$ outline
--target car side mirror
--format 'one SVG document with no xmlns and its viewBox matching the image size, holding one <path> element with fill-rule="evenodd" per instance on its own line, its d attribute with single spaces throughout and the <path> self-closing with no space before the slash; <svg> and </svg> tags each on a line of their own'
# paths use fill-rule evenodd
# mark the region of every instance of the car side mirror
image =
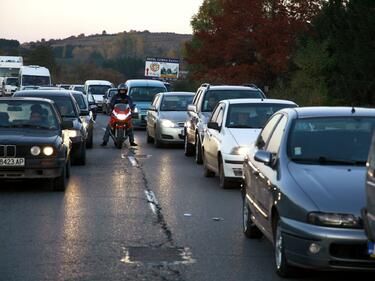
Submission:
<svg viewBox="0 0 375 281">
<path fill-rule="evenodd" d="M 195 105 L 191 104 L 192 105 L 188 105 L 187 110 L 192 112 L 196 112 L 197 111 L 197 107 Z"/>
<path fill-rule="evenodd" d="M 273 160 L 273 158 L 272 153 L 264 150 L 259 150 L 255 153 L 254 158 L 257 162 L 260 162 L 266 165 L 267 166 L 272 166 Z"/>
<path fill-rule="evenodd" d="M 64 120 L 66 121 L 62 121 L 61 129 L 62 128 L 64 130 L 73 129 L 74 127 L 73 121 L 71 120 Z"/>
<path fill-rule="evenodd" d="M 220 131 L 220 125 L 219 127 L 218 123 L 214 122 L 208 122 L 207 127 L 208 128 L 213 129 L 219 131 Z"/>
</svg>

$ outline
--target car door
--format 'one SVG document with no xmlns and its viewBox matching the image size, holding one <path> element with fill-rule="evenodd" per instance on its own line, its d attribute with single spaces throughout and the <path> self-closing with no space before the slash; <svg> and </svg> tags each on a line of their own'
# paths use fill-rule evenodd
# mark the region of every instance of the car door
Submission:
<svg viewBox="0 0 375 281">
<path fill-rule="evenodd" d="M 218 163 L 218 154 L 221 149 L 221 145 L 223 136 L 222 134 L 223 130 L 223 122 L 225 110 L 225 105 L 223 102 L 219 107 L 219 111 L 216 119 L 216 123 L 217 123 L 220 129 L 221 130 L 213 130 L 213 132 L 211 138 L 212 159 L 212 164 L 216 171 L 218 172 L 219 167 Z"/>
<path fill-rule="evenodd" d="M 155 137 L 155 127 L 157 120 L 158 114 L 158 110 L 157 105 L 160 98 L 160 95 L 156 95 L 153 100 L 152 104 L 150 105 L 156 108 L 156 110 L 148 110 L 147 115 L 147 127 L 149 134 L 151 137 Z"/>
<path fill-rule="evenodd" d="M 188 110 L 188 120 L 187 133 L 187 138 L 189 143 L 195 144 L 195 134 L 197 127 L 198 122 L 199 120 L 198 116 L 197 111 L 194 111 Z M 198 111 L 198 104 L 202 95 L 202 90 L 199 90 L 196 97 L 193 101 L 193 104 L 196 108 Z"/>
<path fill-rule="evenodd" d="M 215 161 L 217 153 L 217 148 L 216 151 L 216 155 L 215 152 L 215 146 L 214 135 L 216 135 L 217 131 L 217 130 L 210 128 L 206 128 L 206 133 L 204 139 L 204 147 L 205 159 L 207 166 L 213 169 L 216 169 Z M 209 122 L 213 122 L 217 123 L 217 118 L 222 109 L 221 104 L 218 104 L 214 110 Z"/>
<path fill-rule="evenodd" d="M 259 150 L 264 150 L 275 128 L 282 116 L 281 114 L 276 114 L 269 120 L 261 132 L 250 155 L 246 159 L 244 163 L 244 173 L 246 184 L 246 192 L 251 210 L 252 213 L 261 224 L 263 225 L 267 223 L 267 213 L 261 205 L 261 187 L 263 186 L 264 182 L 265 165 L 261 162 L 257 162 L 254 158 L 255 153 Z"/>
<path fill-rule="evenodd" d="M 371 240 L 375 241 L 375 135 L 374 135 L 371 147 L 369 154 L 369 157 L 367 165 L 366 186 L 366 194 L 367 208 L 369 223 L 368 225 L 371 231 L 367 231 L 370 236 L 373 236 L 368 238 L 372 239 Z"/>
</svg>

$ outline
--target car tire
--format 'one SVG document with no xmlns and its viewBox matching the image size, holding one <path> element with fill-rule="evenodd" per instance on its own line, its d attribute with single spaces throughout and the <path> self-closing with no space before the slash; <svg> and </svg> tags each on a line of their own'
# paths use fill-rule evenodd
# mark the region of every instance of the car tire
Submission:
<svg viewBox="0 0 375 281">
<path fill-rule="evenodd" d="M 251 217 L 252 214 L 250 209 L 246 201 L 246 196 L 247 195 L 243 196 L 243 232 L 246 237 L 252 239 L 259 239 L 263 237 L 263 234 L 255 224 L 252 220 Z"/>
<path fill-rule="evenodd" d="M 213 177 L 215 176 L 215 172 L 212 171 L 207 167 L 205 158 L 205 154 L 204 149 L 202 149 L 203 151 L 202 150 L 203 166 L 203 172 L 204 170 L 203 175 L 206 177 Z"/>
<path fill-rule="evenodd" d="M 222 159 L 219 159 L 219 186 L 224 189 L 228 189 L 232 188 L 233 184 L 230 180 L 226 177 L 225 176 L 223 165 Z"/>
<path fill-rule="evenodd" d="M 147 143 L 153 143 L 154 142 L 154 138 L 151 137 L 148 132 L 147 127 L 146 130 L 146 137 Z"/>
<path fill-rule="evenodd" d="M 156 127 L 154 131 L 155 133 L 154 142 L 154 146 L 157 148 L 161 148 L 163 144 L 161 140 L 159 140 L 158 136 L 158 132 L 156 131 Z"/>
<path fill-rule="evenodd" d="M 280 276 L 284 278 L 289 277 L 294 277 L 296 272 L 296 267 L 291 266 L 288 262 L 287 258 L 285 254 L 285 250 L 284 237 L 281 231 L 280 222 L 279 218 L 276 218 L 276 220 L 274 224 L 274 239 L 275 255 L 275 259 L 276 273 Z"/>
<path fill-rule="evenodd" d="M 195 154 L 195 162 L 200 165 L 203 164 L 202 153 L 202 148 L 200 139 L 198 133 L 196 136 Z"/>
<path fill-rule="evenodd" d="M 188 142 L 187 132 L 185 130 L 184 143 L 184 152 L 185 156 L 189 157 L 194 155 L 194 146 Z"/>
<path fill-rule="evenodd" d="M 88 135 L 88 139 L 86 143 L 86 148 L 90 148 L 89 149 L 93 148 L 93 130 L 90 130 Z"/>
<path fill-rule="evenodd" d="M 65 191 L 66 187 L 66 180 L 67 176 L 66 174 L 67 170 L 65 165 L 60 175 L 56 178 L 52 180 L 52 187 L 54 191 Z"/>
<path fill-rule="evenodd" d="M 79 155 L 76 160 L 76 162 L 77 164 L 82 166 L 86 164 L 86 146 L 85 141 L 81 146 L 81 151 L 80 149 Z"/>
</svg>

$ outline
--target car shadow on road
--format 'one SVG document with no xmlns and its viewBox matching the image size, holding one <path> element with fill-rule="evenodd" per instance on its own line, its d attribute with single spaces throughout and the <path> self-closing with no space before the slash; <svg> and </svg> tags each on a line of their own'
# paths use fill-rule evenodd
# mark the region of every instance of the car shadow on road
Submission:
<svg viewBox="0 0 375 281">
<path fill-rule="evenodd" d="M 51 186 L 48 180 L 0 180 L 0 194 L 3 193 L 25 192 L 50 192 L 52 191 Z"/>
</svg>

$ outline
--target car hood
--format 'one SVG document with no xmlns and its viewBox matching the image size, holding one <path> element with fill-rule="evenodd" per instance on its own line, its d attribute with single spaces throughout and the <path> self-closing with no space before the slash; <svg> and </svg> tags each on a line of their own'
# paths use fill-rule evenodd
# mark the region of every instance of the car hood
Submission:
<svg viewBox="0 0 375 281">
<path fill-rule="evenodd" d="M 291 161 L 288 165 L 289 171 L 296 182 L 304 192 L 315 204 L 321 212 L 351 214 L 360 216 L 360 211 L 365 205 L 365 175 L 366 171 L 365 167 L 348 166 L 308 165 L 297 164 Z"/>
<path fill-rule="evenodd" d="M 159 118 L 162 119 L 166 119 L 177 122 L 185 122 L 185 121 L 187 118 L 187 112 L 185 111 L 162 111 L 164 112 L 160 112 Z"/>
<path fill-rule="evenodd" d="M 254 142 L 255 142 L 261 130 L 262 129 L 246 129 L 232 128 L 228 128 L 229 133 L 230 133 L 236 142 L 238 146 L 248 146 Z"/>
<path fill-rule="evenodd" d="M 3 128 L 0 132 L 0 144 L 5 145 L 16 145 L 20 144 L 24 145 L 45 144 L 54 144 L 58 136 L 58 130 L 29 129 L 7 129 L 3 130 Z"/>
</svg>

